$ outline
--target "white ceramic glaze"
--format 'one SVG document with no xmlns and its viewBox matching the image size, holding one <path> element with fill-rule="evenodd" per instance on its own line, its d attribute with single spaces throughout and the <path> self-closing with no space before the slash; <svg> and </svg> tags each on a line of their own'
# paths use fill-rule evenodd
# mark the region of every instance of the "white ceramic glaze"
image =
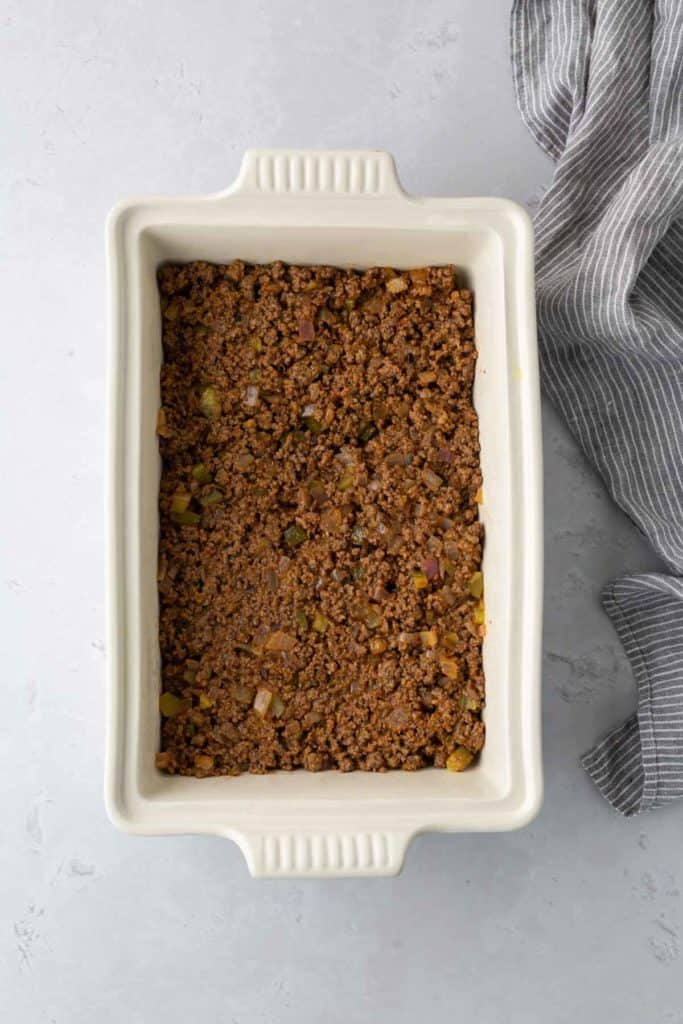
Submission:
<svg viewBox="0 0 683 1024">
<path fill-rule="evenodd" d="M 521 827 L 537 813 L 542 797 L 540 725 L 540 664 L 542 581 L 542 493 L 539 394 L 533 284 L 532 227 L 525 211 L 510 201 L 494 198 L 419 198 L 403 193 L 390 155 L 379 152 L 254 150 L 245 155 L 238 179 L 227 191 L 208 197 L 146 198 L 123 201 L 111 213 L 107 224 L 110 336 L 108 412 L 107 585 L 108 617 L 108 733 L 105 790 L 108 815 L 122 829 L 142 834 L 215 833 L 236 840 L 255 876 L 310 876 L 389 875 L 399 872 L 410 838 L 422 831 L 495 831 Z M 405 268 L 454 262 L 474 292 L 478 362 L 474 397 L 480 420 L 484 489 L 486 632 L 483 655 L 487 689 L 486 746 L 475 767 L 460 775 L 433 768 L 413 773 L 279 773 L 202 780 L 161 775 L 153 766 L 159 738 L 159 665 L 156 574 L 158 526 L 157 501 L 160 467 L 155 428 L 159 399 L 160 319 L 155 272 L 162 261 L 203 259 L 223 263 L 239 257 L 248 260 Z"/>
</svg>

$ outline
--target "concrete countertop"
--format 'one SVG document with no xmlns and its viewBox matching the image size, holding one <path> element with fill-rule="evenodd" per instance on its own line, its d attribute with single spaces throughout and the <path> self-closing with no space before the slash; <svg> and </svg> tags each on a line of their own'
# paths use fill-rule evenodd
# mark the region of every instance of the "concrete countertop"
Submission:
<svg viewBox="0 0 683 1024">
<path fill-rule="evenodd" d="M 394 153 L 405 188 L 420 194 L 505 194 L 533 208 L 552 171 L 518 118 L 509 75 L 507 5 L 497 0 L 346 0 L 112 3 L 7 1 L 2 12 L 2 174 L 4 367 L 0 383 L 4 466 L 2 577 L 3 673 L 0 875 L 0 988 L 3 1019 L 14 1024 L 185 1024 L 188 1018 L 232 1024 L 346 1024 L 350 1021 L 476 1020 L 478 1024 L 604 1024 L 683 1024 L 682 805 L 626 821 L 609 809 L 579 767 L 579 754 L 635 707 L 630 670 L 598 601 L 602 584 L 625 571 L 657 567 L 655 556 L 612 503 L 552 410 L 545 407 L 546 567 L 544 707 L 546 794 L 542 815 L 522 832 L 500 835 L 422 836 L 411 845 L 402 877 L 386 881 L 254 883 L 236 846 L 216 838 L 139 839 L 117 834 L 105 818 L 101 795 L 103 735 L 103 456 L 105 313 L 102 228 L 106 212 L 117 198 L 133 193 L 206 193 L 233 180 L 244 148 L 254 145 L 384 148 Z"/>
</svg>

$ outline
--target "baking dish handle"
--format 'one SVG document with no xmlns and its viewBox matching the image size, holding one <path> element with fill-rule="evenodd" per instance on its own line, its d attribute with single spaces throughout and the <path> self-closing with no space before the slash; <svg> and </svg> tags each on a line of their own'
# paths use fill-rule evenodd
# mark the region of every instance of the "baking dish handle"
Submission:
<svg viewBox="0 0 683 1024">
<path fill-rule="evenodd" d="M 265 196 L 317 197 L 322 198 L 343 197 L 351 199 L 378 198 L 399 198 L 405 195 L 399 181 L 392 156 L 384 151 L 253 149 L 245 152 L 237 180 L 223 195 L 247 194 Z"/>
<path fill-rule="evenodd" d="M 265 878 L 288 877 L 312 877 L 394 876 L 400 872 L 412 833 L 405 831 L 386 830 L 368 831 L 350 829 L 341 831 L 251 832 L 230 833 L 230 837 L 238 843 L 245 857 L 252 876 Z"/>
</svg>

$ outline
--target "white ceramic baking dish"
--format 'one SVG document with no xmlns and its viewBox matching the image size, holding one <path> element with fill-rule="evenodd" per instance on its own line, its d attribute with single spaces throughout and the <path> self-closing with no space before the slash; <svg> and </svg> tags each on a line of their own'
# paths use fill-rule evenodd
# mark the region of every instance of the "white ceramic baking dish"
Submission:
<svg viewBox="0 0 683 1024">
<path fill-rule="evenodd" d="M 417 198 L 403 193 L 390 155 L 381 152 L 256 150 L 246 153 L 237 181 L 225 192 L 202 198 L 144 198 L 119 203 L 107 223 L 110 323 L 108 478 L 108 738 L 105 788 L 108 814 L 120 828 L 143 834 L 212 833 L 237 841 L 254 876 L 390 875 L 399 872 L 409 840 L 420 831 L 490 831 L 517 828 L 536 815 L 542 796 L 539 675 L 542 588 L 541 449 L 531 227 L 527 214 L 514 203 L 496 198 Z M 158 697 L 160 687 L 156 576 L 160 461 L 155 433 L 161 359 L 160 316 L 155 274 L 161 262 L 203 259 L 224 263 L 234 259 L 404 268 L 453 262 L 474 292 L 478 363 L 474 398 L 479 415 L 484 482 L 485 574 L 487 629 L 483 652 L 487 691 L 485 750 L 474 768 L 460 775 L 434 769 L 410 773 L 280 773 L 200 780 L 162 775 L 153 766 L 159 742 Z"/>
</svg>

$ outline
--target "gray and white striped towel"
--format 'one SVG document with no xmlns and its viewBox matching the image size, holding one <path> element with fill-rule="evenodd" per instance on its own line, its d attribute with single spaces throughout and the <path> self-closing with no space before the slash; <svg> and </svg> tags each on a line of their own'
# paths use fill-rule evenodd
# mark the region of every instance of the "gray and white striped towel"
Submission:
<svg viewBox="0 0 683 1024">
<path fill-rule="evenodd" d="M 511 32 L 513 72 L 520 111 L 535 139 L 557 162 L 554 179 L 536 214 L 536 274 L 543 385 L 620 506 L 649 538 L 671 573 L 628 576 L 607 587 L 602 598 L 630 659 L 638 687 L 637 713 L 583 757 L 583 764 L 607 799 L 627 816 L 683 796 L 683 0 L 516 0 L 513 6 Z"/>
</svg>

